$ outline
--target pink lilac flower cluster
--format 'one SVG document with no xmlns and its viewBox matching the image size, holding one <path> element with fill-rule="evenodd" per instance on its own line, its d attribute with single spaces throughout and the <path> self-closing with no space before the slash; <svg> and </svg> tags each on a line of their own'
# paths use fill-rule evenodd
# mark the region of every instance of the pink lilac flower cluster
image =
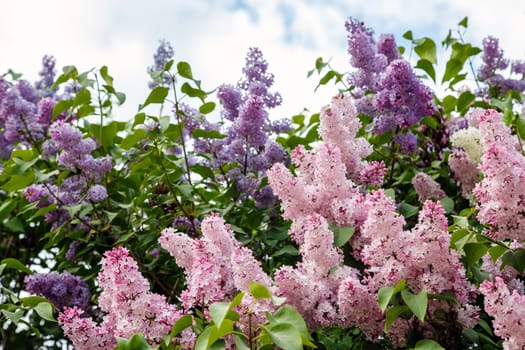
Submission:
<svg viewBox="0 0 525 350">
<path fill-rule="evenodd" d="M 525 216 L 522 209 L 525 204 L 525 159 L 516 136 L 511 134 L 511 129 L 504 124 L 501 114 L 494 110 L 486 110 L 479 117 L 479 125 L 480 141 L 483 151 L 479 168 L 483 174 L 483 179 L 475 186 L 473 193 L 478 201 L 477 207 L 478 211 L 477 217 L 480 222 L 489 226 L 487 233 L 497 240 L 510 239 L 520 241 L 524 240 Z"/>
<path fill-rule="evenodd" d="M 453 173 L 455 179 L 461 187 L 461 192 L 463 197 L 469 199 L 472 197 L 472 191 L 478 182 L 480 178 L 480 173 L 477 164 L 473 163 L 469 158 L 467 154 L 464 150 L 457 148 L 453 150 L 448 159 L 449 166 Z"/>
<path fill-rule="evenodd" d="M 164 296 L 150 292 L 148 282 L 139 272 L 137 263 L 130 255 L 126 248 L 119 247 L 106 252 L 101 262 L 102 268 L 97 280 L 102 290 L 99 299 L 99 308 L 106 313 L 100 325 L 98 325 L 90 318 L 83 317 L 81 311 L 77 308 L 66 308 L 59 316 L 59 323 L 65 334 L 73 343 L 76 349 L 112 349 L 116 344 L 116 337 L 129 338 L 137 333 L 143 334 L 147 342 L 151 345 L 158 345 L 174 324 L 182 315 L 181 311 L 174 305 L 167 303 Z"/>
<path fill-rule="evenodd" d="M 204 218 L 201 225 L 202 237 L 198 239 L 194 239 L 181 232 L 177 232 L 171 228 L 163 229 L 159 242 L 175 259 L 178 265 L 182 267 L 185 271 L 187 288 L 182 292 L 180 297 L 185 310 L 188 311 L 197 306 L 206 308 L 214 302 L 226 300 L 232 298 L 238 290 L 248 294 L 250 281 L 257 281 L 273 291 L 272 280 L 262 269 L 260 262 L 254 258 L 251 251 L 236 240 L 231 230 L 221 217 L 216 214 L 211 214 Z M 264 321 L 264 311 L 273 310 L 271 303 L 264 301 L 255 307 L 252 321 Z M 252 303 L 251 297 L 247 294 L 241 304 L 247 307 Z"/>
<path fill-rule="evenodd" d="M 347 314 L 341 313 L 338 306 L 339 298 L 344 298 L 349 290 L 344 288 L 341 294 L 339 290 L 346 282 L 351 284 L 357 280 L 358 273 L 356 269 L 343 265 L 343 256 L 341 250 L 334 247 L 334 234 L 329 228 L 326 219 L 316 213 L 308 216 L 303 227 L 303 242 L 300 248 L 302 260 L 296 267 L 286 266 L 282 267 L 275 272 L 274 280 L 278 287 L 278 294 L 287 298 L 287 302 L 296 308 L 304 318 L 310 328 L 314 329 L 318 327 L 344 323 L 348 323 Z M 351 313 L 359 313 L 354 308 Z"/>
<path fill-rule="evenodd" d="M 446 197 L 446 193 L 442 190 L 440 185 L 429 175 L 425 173 L 421 172 L 415 175 L 412 180 L 412 183 L 418 195 L 418 200 L 422 203 L 429 199 L 433 199 L 440 200 Z"/>
<path fill-rule="evenodd" d="M 37 202 L 40 208 L 54 203 L 58 209 L 46 214 L 46 220 L 59 225 L 67 220 L 69 216 L 63 207 L 76 205 L 89 202 L 97 203 L 107 198 L 107 189 L 102 185 L 98 184 L 106 173 L 112 169 L 111 156 L 95 157 L 91 154 L 98 146 L 92 138 L 83 139 L 82 134 L 76 127 L 62 120 L 57 120 L 49 128 L 50 139 L 46 140 L 43 145 L 44 155 L 48 159 L 55 155 L 58 164 L 73 172 L 74 174 L 62 180 L 59 186 L 51 183 L 29 185 L 24 191 L 25 198 L 31 202 Z"/>
<path fill-rule="evenodd" d="M 303 312 L 308 323 L 317 326 L 332 322 L 345 326 L 356 326 L 361 328 L 369 339 L 376 340 L 382 329 L 384 318 L 379 310 L 375 296 L 380 288 L 395 285 L 400 279 L 405 279 L 410 290 L 416 294 L 425 288 L 429 293 L 453 293 L 462 307 L 432 301 L 429 306 L 455 315 L 465 328 L 471 327 L 477 320 L 477 310 L 469 305 L 474 295 L 474 289 L 468 282 L 458 253 L 449 250 L 450 242 L 447 222 L 442 205 L 429 201 L 425 201 L 418 223 L 411 231 L 404 231 L 405 221 L 390 198 L 380 189 L 364 196 L 349 176 L 354 169 L 348 170 L 344 163 L 359 168 L 359 162 L 345 162 L 338 144 L 322 142 L 317 148 L 307 152 L 303 147 L 296 148 L 292 155 L 296 177 L 283 165 L 277 164 L 268 172 L 269 182 L 282 201 L 283 217 L 293 221 L 289 234 L 301 247 L 303 262 L 295 268 L 282 268 L 276 275 L 277 286 L 288 297 L 288 302 Z M 354 257 L 367 265 L 364 276 L 358 276 L 356 271 L 349 271 L 336 259 L 327 259 L 331 269 L 330 276 L 317 285 L 311 284 L 313 289 L 304 294 L 297 286 L 301 283 L 318 279 L 317 275 L 303 266 L 308 263 L 307 249 L 320 248 L 329 253 L 331 249 L 318 243 L 309 245 L 310 232 L 314 232 L 325 241 L 330 241 L 330 233 L 317 228 L 313 231 L 313 223 L 326 221 L 337 226 L 353 226 L 356 232 L 350 241 Z M 346 114 L 337 111 L 337 106 L 334 112 L 326 107 L 321 115 L 321 134 L 344 145 L 353 142 L 351 133 L 346 134 L 350 139 L 341 135 L 344 131 L 329 130 L 330 123 L 323 124 L 323 117 L 332 122 L 333 115 L 352 115 L 351 107 Z M 402 343 L 411 329 L 402 322 L 395 322 L 389 334 L 394 342 Z M 433 190 L 421 189 L 422 197 L 442 197 L 443 193 L 433 184 Z M 325 319 L 316 315 L 315 310 L 307 307 L 320 304 L 319 300 L 326 300 L 328 304 L 323 304 Z M 368 313 L 369 317 L 355 317 L 355 308 L 374 311 Z M 344 291 L 364 294 L 354 297 Z M 333 316 L 336 309 L 341 319 Z M 316 262 L 320 267 L 324 266 L 322 262 Z M 339 255 L 330 253 L 330 257 Z"/>
<path fill-rule="evenodd" d="M 484 296 L 485 311 L 494 318 L 493 322 L 494 332 L 496 335 L 504 339 L 503 348 L 507 350 L 517 350 L 525 348 L 525 296 L 516 290 L 510 291 L 502 278 L 496 276 L 494 279 L 486 280 L 481 284 L 479 289 Z"/>
<path fill-rule="evenodd" d="M 353 104 L 349 95 L 345 94 L 334 96 L 331 104 L 321 108 L 320 123 L 318 131 L 324 142 L 336 144 L 340 148 L 342 161 L 344 162 L 348 173 L 348 177 L 357 184 L 366 184 L 376 186 L 380 186 L 386 171 L 386 169 L 383 162 L 372 161 L 368 162 L 363 160 L 372 153 L 372 147 L 364 137 L 355 137 L 361 127 L 361 123 L 357 116 L 357 112 Z"/>
<path fill-rule="evenodd" d="M 332 104 L 323 108 L 320 117 L 319 133 L 323 137 L 323 141 L 315 149 L 308 151 L 302 146 L 298 146 L 292 153 L 292 161 L 295 166 L 295 177 L 284 164 L 275 164 L 267 173 L 270 184 L 273 190 L 281 199 L 284 219 L 292 220 L 291 236 L 298 244 L 302 244 L 304 223 L 308 215 L 316 212 L 338 226 L 350 226 L 359 227 L 366 217 L 366 211 L 363 205 L 364 197 L 358 185 L 367 185 L 380 186 L 387 170 L 382 162 L 368 161 L 363 160 L 372 152 L 371 147 L 365 139 L 356 137 L 357 130 L 362 126 L 357 116 L 355 109 L 348 96 L 338 95 L 332 99 Z M 359 236 L 358 232 L 355 237 Z"/>
</svg>

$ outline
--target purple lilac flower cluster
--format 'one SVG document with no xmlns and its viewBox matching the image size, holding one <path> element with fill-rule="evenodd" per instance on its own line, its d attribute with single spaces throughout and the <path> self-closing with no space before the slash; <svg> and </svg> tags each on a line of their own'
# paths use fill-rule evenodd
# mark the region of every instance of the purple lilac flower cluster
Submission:
<svg viewBox="0 0 525 350">
<path fill-rule="evenodd" d="M 488 97 L 505 95 L 508 91 L 513 90 L 521 92 L 525 91 L 525 61 L 519 60 L 510 61 L 504 57 L 504 52 L 499 46 L 499 39 L 489 36 L 483 40 L 482 64 L 478 71 L 478 78 L 486 83 L 493 91 L 486 89 L 480 91 L 481 95 Z M 510 78 L 505 78 L 500 71 L 506 70 L 510 65 Z M 512 75 L 518 76 L 518 78 L 513 78 Z"/>
<path fill-rule="evenodd" d="M 154 65 L 149 67 L 148 68 L 148 73 L 152 74 L 152 73 L 164 70 L 166 64 L 174 55 L 174 51 L 171 45 L 168 41 L 164 40 L 160 40 L 160 43 L 153 57 L 154 59 Z M 162 77 L 161 85 L 170 85 L 170 79 L 169 74 L 165 73 Z M 159 85 L 159 83 L 155 81 L 151 81 L 148 85 L 152 89 Z"/>
<path fill-rule="evenodd" d="M 16 143 L 20 143 L 31 146 L 44 139 L 47 131 L 52 120 L 52 112 L 56 103 L 59 98 L 51 88 L 54 82 L 55 72 L 55 59 L 51 56 L 44 56 L 43 61 L 43 68 L 40 74 L 41 79 L 32 85 L 27 81 L 23 80 L 11 82 L 0 76 L 0 158 L 8 159 Z M 58 116 L 56 119 L 66 119 L 65 113 Z"/>
<path fill-rule="evenodd" d="M 269 92 L 274 82 L 274 75 L 268 72 L 268 63 L 263 57 L 261 50 L 257 48 L 250 48 L 247 55 L 242 77 L 236 86 L 226 85 L 219 86 L 218 95 L 223 107 L 222 114 L 226 121 L 231 122 L 225 130 L 226 138 L 217 140 L 201 142 L 196 141 L 195 147 L 196 151 L 211 154 L 215 157 L 210 165 L 217 169 L 227 164 L 235 163 L 239 166 L 230 168 L 226 174 L 226 178 L 235 182 L 238 191 L 242 197 L 253 196 L 259 207 L 268 207 L 275 203 L 275 197 L 268 186 L 259 188 L 261 175 L 275 163 L 286 161 L 286 153 L 280 145 L 269 137 L 273 134 L 277 134 L 290 130 L 290 125 L 287 120 L 271 121 L 268 116 L 267 109 L 274 108 L 282 103 L 281 94 Z M 206 128 L 213 128 L 209 124 Z"/>
<path fill-rule="evenodd" d="M 44 157 L 49 159 L 54 156 L 58 164 L 71 171 L 73 175 L 65 178 L 57 185 L 51 183 L 33 184 L 27 187 L 24 192 L 26 199 L 31 202 L 37 202 L 40 208 L 54 203 L 59 209 L 46 213 L 46 220 L 59 225 L 69 219 L 69 215 L 62 207 L 76 205 L 90 201 L 95 203 L 100 202 L 107 197 L 107 191 L 105 187 L 99 184 L 105 174 L 112 169 L 112 162 L 110 156 L 96 158 L 91 154 L 98 146 L 92 138 L 83 139 L 80 131 L 72 125 L 62 120 L 58 120 L 51 125 L 49 129 L 50 138 L 43 143 Z"/>
<path fill-rule="evenodd" d="M 25 277 L 26 289 L 30 292 L 45 297 L 54 304 L 57 308 L 61 310 L 65 307 L 71 307 L 75 306 L 86 311 L 89 308 L 90 294 L 89 288 L 86 282 L 80 278 L 67 272 L 61 273 L 51 272 L 49 273 L 36 273 Z"/>
<path fill-rule="evenodd" d="M 350 63 L 357 70 L 349 74 L 348 81 L 354 88 L 351 93 L 356 101 L 356 108 L 359 113 L 367 114 L 374 117 L 375 133 L 382 134 L 393 130 L 396 134 L 393 140 L 400 146 L 402 153 L 416 153 L 417 137 L 407 129 L 420 121 L 423 117 L 434 113 L 434 107 L 431 89 L 423 84 L 417 77 L 408 62 L 401 58 L 393 35 L 385 34 L 380 36 L 377 43 L 374 38 L 372 30 L 354 18 L 349 18 L 345 24 L 348 34 L 348 51 L 351 57 Z"/>
</svg>

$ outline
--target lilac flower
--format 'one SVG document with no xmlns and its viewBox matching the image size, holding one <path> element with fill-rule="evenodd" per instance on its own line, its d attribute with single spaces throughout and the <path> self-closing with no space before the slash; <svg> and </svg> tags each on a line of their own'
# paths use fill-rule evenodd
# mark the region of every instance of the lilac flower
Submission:
<svg viewBox="0 0 525 350">
<path fill-rule="evenodd" d="M 195 150 L 213 155 L 212 167 L 219 168 L 227 164 L 236 163 L 238 167 L 229 169 L 226 175 L 227 179 L 233 180 L 241 198 L 246 198 L 254 194 L 258 187 L 265 170 L 269 169 L 274 162 L 285 161 L 286 154 L 280 145 L 271 140 L 269 136 L 273 133 L 279 133 L 290 129 L 290 124 L 286 121 L 270 122 L 267 110 L 280 104 L 282 100 L 280 94 L 270 92 L 274 79 L 274 75 L 268 72 L 268 64 L 258 48 L 250 48 L 247 55 L 242 77 L 236 87 L 225 84 L 218 88 L 218 95 L 223 107 L 222 114 L 225 120 L 231 122 L 223 133 L 227 135 L 225 139 L 213 140 L 195 140 Z M 218 130 L 220 126 L 211 124 L 202 124 L 201 128 Z M 264 200 L 268 203 L 272 202 Z"/>
<path fill-rule="evenodd" d="M 361 22 L 354 18 L 349 18 L 345 24 L 346 29 L 348 33 L 348 52 L 351 58 L 349 63 L 358 70 L 351 73 L 348 79 L 350 83 L 357 88 L 361 95 L 368 90 L 373 91 L 377 91 L 381 72 L 384 70 L 388 63 L 387 57 L 382 53 L 378 53 L 378 48 L 373 37 L 373 30 L 367 27 Z M 384 42 L 381 47 L 386 48 Z"/>
<path fill-rule="evenodd" d="M 400 146 L 400 149 L 403 154 L 415 154 L 417 151 L 417 136 L 410 132 L 405 133 L 407 134 L 399 133 L 395 135 L 394 134 L 393 141 L 396 143 Z"/>
<path fill-rule="evenodd" d="M 87 192 L 88 198 L 92 201 L 96 203 L 96 202 L 100 202 L 105 199 L 106 199 L 108 195 L 105 187 L 97 184 L 90 187 Z"/>
<path fill-rule="evenodd" d="M 482 66 L 478 69 L 478 75 L 480 79 L 485 80 L 492 78 L 496 75 L 496 71 L 506 69 L 508 66 L 508 60 L 504 58 L 504 52 L 499 46 L 499 39 L 490 36 L 485 38 L 482 43 L 483 47 L 483 51 L 482 58 L 483 62 Z"/>
<path fill-rule="evenodd" d="M 218 90 L 217 97 L 221 100 L 223 109 L 223 115 L 226 119 L 231 121 L 235 120 L 238 116 L 239 112 L 239 108 L 242 102 L 242 97 L 240 91 L 231 85 L 223 84 L 225 85 L 220 86 Z"/>
<path fill-rule="evenodd" d="M 160 40 L 160 44 L 157 49 L 153 57 L 154 59 L 154 65 L 149 67 L 148 68 L 148 73 L 158 72 L 163 70 L 166 64 L 174 55 L 174 51 L 171 45 L 168 41 L 164 40 Z M 170 81 L 170 76 L 166 72 L 162 77 L 161 85 L 169 85 Z M 157 86 L 159 83 L 152 81 L 148 84 L 151 89 Z"/>
<path fill-rule="evenodd" d="M 56 72 L 55 69 L 55 64 L 56 62 L 54 57 L 52 56 L 45 55 L 42 60 L 42 65 L 43 65 L 42 69 L 39 73 L 40 79 L 35 84 L 35 88 L 41 92 L 42 96 L 47 97 L 51 96 L 55 93 L 50 87 L 54 84 Z"/>
<path fill-rule="evenodd" d="M 383 118 L 392 120 L 397 127 L 402 128 L 406 128 L 418 122 L 425 116 L 432 115 L 434 112 L 433 98 L 431 89 L 426 86 L 418 79 L 407 61 L 401 60 L 395 60 L 389 64 L 380 82 L 380 89 L 375 96 L 374 105 Z"/>
<path fill-rule="evenodd" d="M 74 259 L 76 254 L 77 249 L 80 244 L 79 241 L 74 241 L 70 243 L 70 244 L 67 251 L 66 250 L 65 258 L 70 261 Z"/>
<path fill-rule="evenodd" d="M 62 273 L 52 272 L 50 273 L 38 273 L 26 276 L 25 281 L 26 287 L 29 292 L 46 297 L 59 309 L 76 306 L 84 310 L 88 309 L 90 298 L 90 292 L 87 283 L 82 279 L 67 272 Z"/>
</svg>

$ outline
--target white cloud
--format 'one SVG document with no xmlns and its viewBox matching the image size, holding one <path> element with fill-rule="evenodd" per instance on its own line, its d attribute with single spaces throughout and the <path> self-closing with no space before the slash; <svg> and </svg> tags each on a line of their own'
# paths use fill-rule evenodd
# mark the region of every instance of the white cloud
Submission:
<svg viewBox="0 0 525 350">
<path fill-rule="evenodd" d="M 456 28 L 457 22 L 467 15 L 470 19 L 466 39 L 479 46 L 483 37 L 492 34 L 501 38 L 501 45 L 510 58 L 519 58 L 525 55 L 522 35 L 525 31 L 525 3 L 509 0 L 501 0 L 496 4 L 487 1 L 465 0 L 458 1 L 446 0 L 421 1 L 417 0 L 343 0 L 337 1 L 315 0 L 304 1 L 282 0 L 235 0 L 211 1 L 159 0 L 154 1 L 124 0 L 106 1 L 100 0 L 84 1 L 52 0 L 44 1 L 19 0 L 4 2 L 0 14 L 0 41 L 2 48 L 0 59 L 0 73 L 12 68 L 34 80 L 39 69 L 41 57 L 45 54 L 55 54 L 59 65 L 76 64 L 82 71 L 107 64 L 115 79 L 116 87 L 129 95 L 125 108 L 120 110 L 118 115 L 131 117 L 148 93 L 146 67 L 152 63 L 152 56 L 160 38 L 171 41 L 176 53 L 176 60 L 185 60 L 191 63 L 196 76 L 202 80 L 205 88 L 211 89 L 222 83 L 235 83 L 240 76 L 246 52 L 250 46 L 260 46 L 276 78 L 276 89 L 284 95 L 284 105 L 274 115 L 287 116 L 301 111 L 304 106 L 315 110 L 328 101 L 336 89 L 330 88 L 322 89 L 314 95 L 315 79 L 306 80 L 306 72 L 311 69 L 317 57 L 332 58 L 333 66 L 343 71 L 349 70 L 344 22 L 348 16 L 358 17 L 378 33 L 394 32 L 400 44 L 408 44 L 400 37 L 407 29 L 413 29 L 415 36 L 430 36 L 439 43 L 446 35 L 449 28 Z"/>
</svg>

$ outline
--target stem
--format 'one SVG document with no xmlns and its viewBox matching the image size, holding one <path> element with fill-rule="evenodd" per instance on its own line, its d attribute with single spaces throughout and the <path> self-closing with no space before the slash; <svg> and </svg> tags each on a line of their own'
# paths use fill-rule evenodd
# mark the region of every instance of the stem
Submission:
<svg viewBox="0 0 525 350">
<path fill-rule="evenodd" d="M 390 167 L 390 173 L 389 175 L 388 186 L 386 187 L 390 187 L 392 183 L 393 179 L 394 171 L 395 164 L 397 159 L 396 154 L 398 148 L 396 143 L 395 143 L 393 139 L 392 139 L 390 147 L 391 147 L 392 153 L 392 159 Z"/>
<path fill-rule="evenodd" d="M 468 57 L 469 66 L 473 75 L 474 80 L 479 91 L 480 87 L 478 80 L 475 72 L 471 56 Z M 462 44 L 464 44 L 464 39 L 462 34 L 459 28 L 457 32 L 460 38 Z"/>
<path fill-rule="evenodd" d="M 197 231 L 194 223 L 193 216 L 189 214 L 178 199 L 177 194 L 174 189 L 174 187 L 170 179 L 166 168 L 163 162 L 163 159 L 162 154 L 159 149 L 158 144 L 156 139 L 154 139 L 154 144 L 157 155 L 159 159 L 159 163 L 166 179 L 168 186 L 177 206 L 180 208 L 183 213 L 189 220 L 192 226 L 193 231 L 196 233 Z"/>
<path fill-rule="evenodd" d="M 248 346 L 250 349 L 251 350 L 253 349 L 255 344 L 253 342 L 252 337 L 252 314 L 249 310 L 248 312 Z"/>
<path fill-rule="evenodd" d="M 180 114 L 182 112 L 179 108 L 179 104 L 177 94 L 175 82 L 175 77 L 171 75 L 171 79 L 174 97 L 175 114 L 178 124 L 179 132 L 180 136 L 181 144 L 183 151 L 184 160 L 186 168 L 188 183 L 192 186 L 191 176 L 191 172 L 185 143 L 181 121 Z"/>
</svg>

